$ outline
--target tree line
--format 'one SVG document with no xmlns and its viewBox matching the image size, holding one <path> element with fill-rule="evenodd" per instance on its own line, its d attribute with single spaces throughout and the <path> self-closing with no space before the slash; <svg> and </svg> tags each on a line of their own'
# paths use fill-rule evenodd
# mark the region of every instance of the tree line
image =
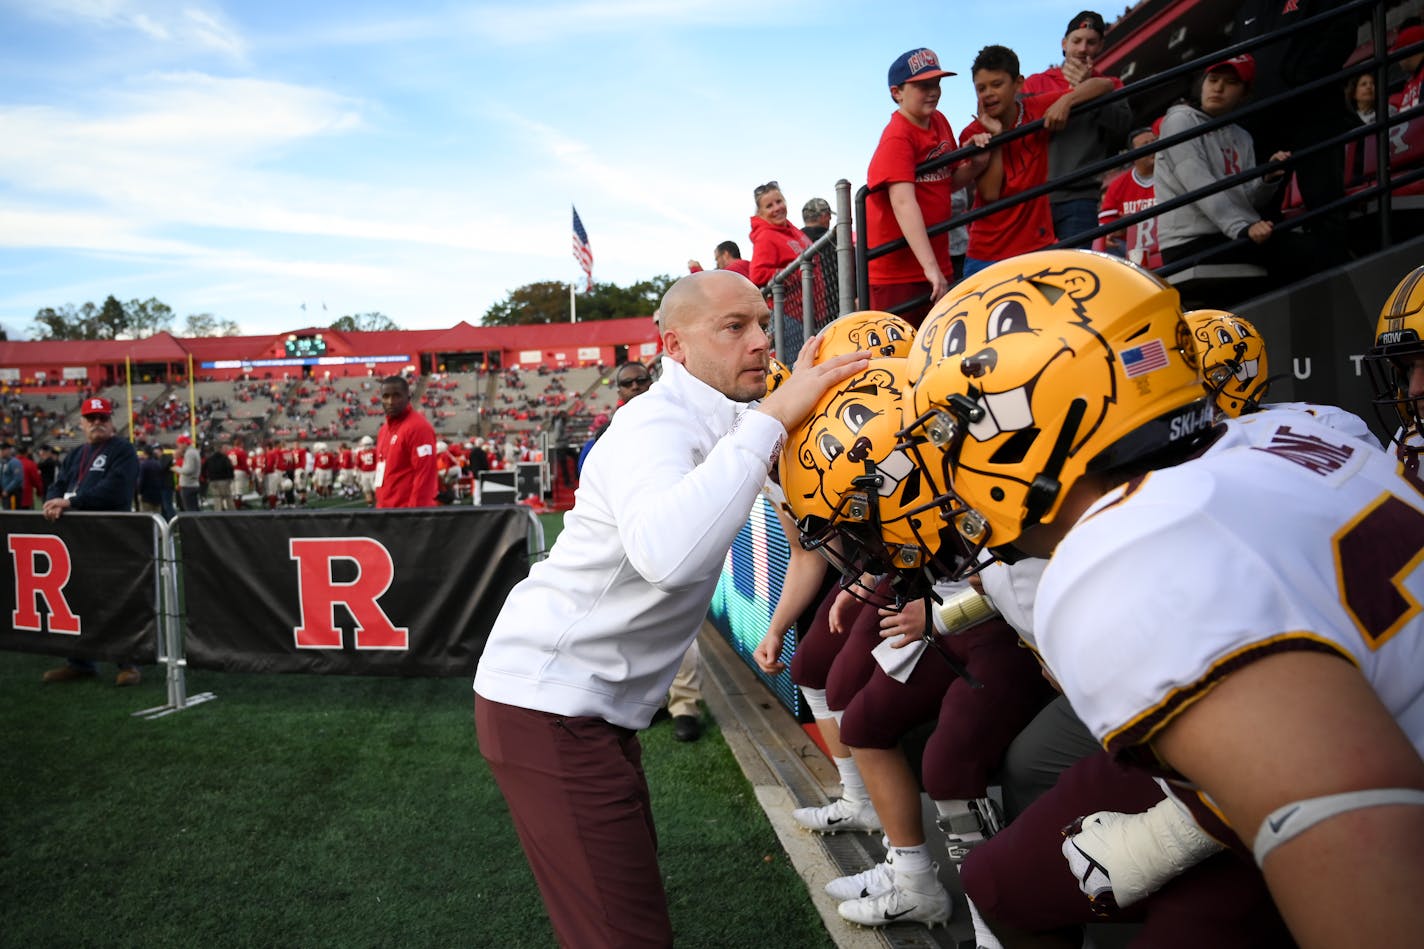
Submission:
<svg viewBox="0 0 1424 949">
<path fill-rule="evenodd" d="M 92 340 L 137 339 L 163 332 L 175 332 L 176 313 L 156 297 L 124 303 L 111 294 L 100 305 L 90 302 L 42 308 L 35 313 L 28 336 L 38 340 Z M 623 287 L 613 283 L 596 283 L 592 290 L 575 295 L 576 316 L 579 322 L 651 315 L 676 278 L 661 275 Z M 481 321 L 486 327 L 570 322 L 569 283 L 542 281 L 518 287 L 486 311 Z M 188 337 L 238 336 L 243 332 L 235 321 L 204 312 L 186 315 L 179 336 Z M 402 329 L 390 316 L 374 311 L 343 315 L 328 325 L 331 330 L 346 332 L 392 331 Z"/>
<path fill-rule="evenodd" d="M 133 299 L 124 304 L 111 294 L 100 305 L 89 302 L 79 305 L 68 303 L 58 307 L 46 307 L 37 311 L 30 329 L 31 338 L 43 340 L 86 340 L 139 339 L 164 331 L 172 332 L 176 316 L 171 307 L 154 297 L 145 300 Z M 199 313 L 186 316 L 182 336 L 228 336 L 241 334 L 235 321 L 220 319 L 210 313 Z"/>
<path fill-rule="evenodd" d="M 676 279 L 668 275 L 660 275 L 625 287 L 610 283 L 595 283 L 592 291 L 579 293 L 575 296 L 575 309 L 578 322 L 651 315 Z M 483 316 L 482 323 L 487 326 L 504 326 L 571 322 L 569 284 L 552 281 L 542 281 L 525 285 L 510 292 L 506 298 L 490 307 Z"/>
</svg>

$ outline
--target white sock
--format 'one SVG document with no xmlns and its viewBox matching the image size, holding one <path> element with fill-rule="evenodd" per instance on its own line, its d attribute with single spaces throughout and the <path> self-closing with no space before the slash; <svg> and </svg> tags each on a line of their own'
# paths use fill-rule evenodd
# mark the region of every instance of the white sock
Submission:
<svg viewBox="0 0 1424 949">
<path fill-rule="evenodd" d="M 1003 945 L 984 920 L 972 900 L 968 900 L 969 904 L 975 937 L 976 949 L 1003 949 Z"/>
<path fill-rule="evenodd" d="M 907 847 L 894 847 L 891 852 L 894 856 L 893 866 L 897 875 L 904 874 L 911 874 L 932 871 L 933 866 L 927 844 L 923 844 Z"/>
<path fill-rule="evenodd" d="M 868 801 L 868 793 L 857 765 L 853 757 L 848 756 L 843 758 L 837 757 L 833 759 L 840 775 L 842 787 L 842 797 L 849 803 L 862 803 Z"/>
</svg>

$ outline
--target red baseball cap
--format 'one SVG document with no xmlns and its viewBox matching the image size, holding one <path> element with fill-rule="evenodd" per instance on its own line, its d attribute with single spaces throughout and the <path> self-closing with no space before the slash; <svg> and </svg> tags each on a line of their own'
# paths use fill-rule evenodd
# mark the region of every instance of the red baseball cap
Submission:
<svg viewBox="0 0 1424 949">
<path fill-rule="evenodd" d="M 191 444 L 192 438 L 186 434 L 180 434 L 176 440 L 177 444 Z"/>
<path fill-rule="evenodd" d="M 1412 25 L 1400 30 L 1390 47 L 1390 51 L 1393 52 L 1410 45 L 1424 41 L 1424 26 Z"/>
<path fill-rule="evenodd" d="M 91 397 L 83 401 L 81 408 L 81 416 L 100 415 L 111 416 L 113 412 L 112 402 L 102 397 Z"/>
<path fill-rule="evenodd" d="M 1222 71 L 1230 71 L 1235 73 L 1242 83 L 1248 86 L 1252 85 L 1256 69 L 1254 57 L 1248 53 L 1244 53 L 1216 63 L 1206 69 L 1207 73 Z"/>
</svg>

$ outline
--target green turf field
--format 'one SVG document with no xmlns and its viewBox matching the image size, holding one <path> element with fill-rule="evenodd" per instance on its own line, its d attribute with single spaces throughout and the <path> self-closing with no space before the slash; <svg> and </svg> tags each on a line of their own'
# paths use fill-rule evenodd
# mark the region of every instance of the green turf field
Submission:
<svg viewBox="0 0 1424 949">
<path fill-rule="evenodd" d="M 103 666 L 98 680 L 46 687 L 39 681 L 51 658 L 0 653 L 0 728 L 6 750 L 0 788 L 0 943 L 11 946 L 271 946 L 544 947 L 554 942 L 501 799 L 475 747 L 469 679 L 394 679 L 189 673 L 189 691 L 215 691 L 219 699 L 151 722 L 128 714 L 164 701 L 162 676 L 150 666 L 140 687 L 122 690 L 112 687 L 113 666 Z M 662 864 L 678 946 L 830 946 L 812 904 L 715 726 L 696 744 L 677 744 L 666 721 L 643 734 L 645 756 L 661 838 Z"/>
</svg>

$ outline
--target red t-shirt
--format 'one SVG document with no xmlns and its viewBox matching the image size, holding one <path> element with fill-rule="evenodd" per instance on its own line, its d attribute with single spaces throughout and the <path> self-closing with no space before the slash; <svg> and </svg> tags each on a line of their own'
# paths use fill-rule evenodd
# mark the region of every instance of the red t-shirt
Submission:
<svg viewBox="0 0 1424 949">
<path fill-rule="evenodd" d="M 339 457 L 339 466 L 341 470 L 351 470 L 354 466 L 354 460 L 352 451 L 349 448 L 340 450 Z"/>
<path fill-rule="evenodd" d="M 887 185 L 912 181 L 915 185 L 915 197 L 927 228 L 951 217 L 951 182 L 954 166 L 947 166 L 918 179 L 915 174 L 916 166 L 957 148 L 949 121 L 939 112 L 933 113 L 929 129 L 920 129 L 897 110 L 892 116 L 871 159 L 867 176 L 867 187 L 871 189 L 866 205 L 867 239 L 871 248 L 904 237 L 891 207 Z M 911 250 L 907 247 L 868 262 L 871 285 L 916 283 L 925 281 L 924 271 Z M 946 232 L 930 238 L 936 259 L 945 275 L 952 274 L 948 236 Z"/>
<path fill-rule="evenodd" d="M 1037 198 L 972 222 L 967 256 L 977 261 L 996 261 L 1044 248 L 1055 241 L 1049 197 L 1046 193 Z M 1047 181 L 1049 144 L 1053 133 L 1041 129 L 1000 146 L 1004 175 L 1000 198 L 1012 197 Z M 1042 118 L 1050 106 L 1066 92 L 1045 93 L 1020 100 L 1020 113 L 1014 127 Z M 975 119 L 961 132 L 960 145 L 966 144 L 973 135 L 987 130 Z M 986 204 L 976 189 L 974 208 L 978 209 Z"/>
<path fill-rule="evenodd" d="M 376 450 L 372 447 L 370 448 L 360 448 L 356 453 L 356 462 L 358 470 L 364 472 L 373 472 L 376 468 Z"/>
<path fill-rule="evenodd" d="M 1424 86 L 1424 64 L 1409 78 L 1401 92 L 1390 98 L 1389 103 L 1401 112 L 1410 109 L 1420 104 L 1421 90 Z"/>
<path fill-rule="evenodd" d="M 332 453 L 328 451 L 314 452 L 314 467 L 319 470 L 331 470 L 334 466 L 334 458 Z"/>
<path fill-rule="evenodd" d="M 1047 93 L 1056 93 L 1063 94 L 1069 92 L 1073 87 L 1063 75 L 1061 66 L 1055 66 L 1025 78 L 1021 93 L 1025 96 L 1038 96 Z M 1123 88 L 1123 81 L 1115 76 L 1106 76 L 1094 69 L 1089 78 L 1106 78 L 1112 81 L 1115 90 Z"/>
<path fill-rule="evenodd" d="M 275 448 L 268 451 L 266 455 L 266 470 L 269 472 L 285 472 L 290 468 L 288 451 L 280 448 Z"/>
<path fill-rule="evenodd" d="M 437 485 L 435 449 L 436 438 L 431 424 L 419 412 L 410 409 L 395 419 L 388 418 L 379 431 L 375 447 L 377 472 L 375 494 L 377 508 L 401 508 L 432 507 L 436 504 Z"/>
<path fill-rule="evenodd" d="M 1110 181 L 1106 189 L 1098 218 L 1100 224 L 1106 225 L 1120 218 L 1152 207 L 1155 203 L 1155 190 L 1151 183 L 1145 185 L 1139 181 L 1133 168 L 1128 170 Z M 1126 237 L 1126 248 L 1130 259 L 1149 268 L 1156 268 L 1162 264 L 1156 233 L 1156 218 L 1150 218 L 1128 227 Z"/>
<path fill-rule="evenodd" d="M 245 450 L 239 447 L 233 447 L 227 451 L 227 456 L 235 471 L 249 471 L 247 454 Z"/>
</svg>

